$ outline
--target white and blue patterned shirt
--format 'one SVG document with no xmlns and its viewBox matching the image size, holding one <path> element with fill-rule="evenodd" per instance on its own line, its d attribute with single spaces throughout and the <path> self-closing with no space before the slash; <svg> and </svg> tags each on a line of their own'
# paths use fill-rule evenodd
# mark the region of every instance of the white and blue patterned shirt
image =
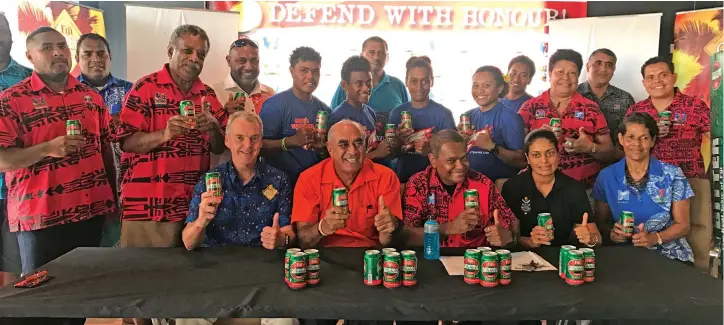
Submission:
<svg viewBox="0 0 724 325">
<path fill-rule="evenodd" d="M 659 161 L 652 156 L 649 161 L 648 178 L 643 191 L 639 191 L 633 184 L 629 184 L 626 180 L 626 163 L 625 158 L 601 171 L 595 183 L 592 195 L 594 199 L 608 204 L 612 213 L 614 221 L 618 222 L 622 211 L 630 211 L 634 213 L 635 225 L 643 223 L 647 232 L 652 233 L 664 231 L 670 227 L 674 222 L 671 212 L 673 203 L 694 197 L 694 193 L 688 181 L 679 167 Z M 694 262 L 693 250 L 684 237 L 682 237 L 662 245 L 654 245 L 651 249 L 659 252 L 669 258 L 689 262 Z"/>
<path fill-rule="evenodd" d="M 104 102 L 112 115 L 119 114 L 126 94 L 129 92 L 133 85 L 131 82 L 109 75 L 108 79 L 105 85 L 99 90 L 92 86 L 81 73 L 77 78 L 79 82 L 84 83 L 97 90 L 102 97 Z"/>
</svg>

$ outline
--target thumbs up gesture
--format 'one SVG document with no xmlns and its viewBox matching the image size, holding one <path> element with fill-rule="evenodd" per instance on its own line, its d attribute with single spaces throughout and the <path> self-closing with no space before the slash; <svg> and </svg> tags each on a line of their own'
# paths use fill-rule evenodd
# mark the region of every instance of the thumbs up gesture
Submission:
<svg viewBox="0 0 724 325">
<path fill-rule="evenodd" d="M 574 226 L 574 232 L 579 242 L 583 244 L 590 245 L 597 241 L 596 235 L 594 231 L 592 231 L 591 226 L 594 224 L 588 224 L 588 213 L 583 213 L 582 223 Z"/>
<path fill-rule="evenodd" d="M 280 228 L 279 223 L 279 213 L 275 213 L 273 217 L 272 227 L 267 226 L 263 228 L 261 235 L 262 246 L 267 249 L 271 250 L 275 248 L 284 246 L 285 242 L 285 237 Z"/>
<path fill-rule="evenodd" d="M 380 234 L 392 234 L 396 227 L 399 221 L 397 217 L 392 214 L 389 209 L 386 205 L 382 196 L 380 195 L 378 203 L 378 212 L 375 216 L 374 223 L 377 230 Z"/>
<path fill-rule="evenodd" d="M 584 127 L 580 127 L 578 131 L 578 138 L 565 137 L 564 150 L 569 153 L 575 153 L 579 154 L 584 153 L 591 153 L 594 143 L 589 139 L 589 135 L 585 134 Z"/>
<path fill-rule="evenodd" d="M 484 230 L 488 243 L 493 246 L 502 247 L 512 242 L 512 231 L 502 226 L 499 219 L 499 213 L 497 209 L 493 211 L 494 225 L 486 227 Z"/>
<path fill-rule="evenodd" d="M 201 98 L 201 111 L 196 114 L 197 118 L 196 125 L 196 129 L 202 132 L 207 132 L 218 126 L 218 122 L 215 117 L 211 114 L 209 110 L 212 102 L 207 101 L 206 95 Z"/>
<path fill-rule="evenodd" d="M 632 241 L 634 246 L 643 247 L 649 247 L 653 246 L 658 243 L 658 238 L 654 232 L 654 234 L 648 233 L 645 228 L 643 223 L 640 223 L 636 229 L 636 233 L 632 237 Z"/>
</svg>

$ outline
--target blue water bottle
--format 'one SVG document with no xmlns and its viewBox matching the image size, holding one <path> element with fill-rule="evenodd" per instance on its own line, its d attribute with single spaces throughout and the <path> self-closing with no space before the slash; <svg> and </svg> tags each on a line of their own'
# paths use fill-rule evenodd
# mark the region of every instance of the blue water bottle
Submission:
<svg viewBox="0 0 724 325">
<path fill-rule="evenodd" d="M 424 227 L 424 259 L 434 260 L 439 259 L 440 255 L 440 249 L 439 226 L 437 221 L 432 218 L 425 222 Z"/>
</svg>

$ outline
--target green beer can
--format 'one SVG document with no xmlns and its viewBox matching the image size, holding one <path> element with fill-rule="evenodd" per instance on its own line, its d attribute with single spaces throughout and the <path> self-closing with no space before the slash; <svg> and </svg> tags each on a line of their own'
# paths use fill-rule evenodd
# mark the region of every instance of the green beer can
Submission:
<svg viewBox="0 0 724 325">
<path fill-rule="evenodd" d="M 332 190 L 332 195 L 333 205 L 334 207 L 338 207 L 347 208 L 348 206 L 348 193 L 346 188 L 336 188 Z"/>
<path fill-rule="evenodd" d="M 620 217 L 620 223 L 623 228 L 623 232 L 627 234 L 631 234 L 634 232 L 635 222 L 634 213 L 630 211 L 622 211 Z"/>
<path fill-rule="evenodd" d="M 584 262 L 583 253 L 579 250 L 569 250 L 567 253 L 566 277 L 565 280 L 567 284 L 575 286 L 583 284 L 584 266 Z"/>
<path fill-rule="evenodd" d="M 233 98 L 233 100 L 245 99 L 245 94 L 240 92 L 236 92 Z"/>
<path fill-rule="evenodd" d="M 578 249 L 583 253 L 584 265 L 584 273 L 583 278 L 584 282 L 593 282 L 595 279 L 595 253 L 593 249 L 589 248 L 582 248 Z"/>
<path fill-rule="evenodd" d="M 315 125 L 315 129 L 317 133 L 323 134 L 326 133 L 328 125 L 328 117 L 329 113 L 326 111 L 318 111 L 316 115 Z"/>
<path fill-rule="evenodd" d="M 404 129 L 412 129 L 412 121 L 411 112 L 409 111 L 402 111 L 401 114 L 401 128 Z"/>
<path fill-rule="evenodd" d="M 385 141 L 389 143 L 394 143 L 396 140 L 396 125 L 394 124 L 386 124 L 385 127 L 384 131 Z"/>
<path fill-rule="evenodd" d="M 671 124 L 671 119 L 672 113 L 669 111 L 663 111 L 658 113 L 658 118 L 660 122 L 664 125 L 668 125 L 667 126 Z"/>
<path fill-rule="evenodd" d="M 196 124 L 196 120 L 195 107 L 193 102 L 189 100 L 182 100 L 179 104 L 179 112 L 181 116 L 183 116 L 187 117 L 187 124 L 188 124 L 192 127 L 190 128 L 195 128 Z"/>
<path fill-rule="evenodd" d="M 466 113 L 462 113 L 460 117 L 460 125 L 461 131 L 465 132 L 466 131 L 470 131 L 472 128 L 471 119 L 470 114 Z"/>
<path fill-rule="evenodd" d="M 480 284 L 480 277 L 479 273 L 480 271 L 480 267 L 481 251 L 477 249 L 467 249 L 464 254 L 464 281 L 469 284 Z"/>
<path fill-rule="evenodd" d="M 576 248 L 575 246 L 569 245 L 564 245 L 560 247 L 559 256 L 559 266 L 558 268 L 559 272 L 559 276 L 561 279 L 565 279 L 566 275 L 567 257 L 567 252 L 571 250 L 575 250 Z"/>
<path fill-rule="evenodd" d="M 402 256 L 402 282 L 403 286 L 415 286 L 417 283 L 416 279 L 417 265 L 417 261 L 416 252 L 412 250 L 405 250 L 401 252 Z"/>
<path fill-rule="evenodd" d="M 492 248 L 488 247 L 477 247 L 476 249 L 480 251 L 481 253 L 493 251 Z"/>
<path fill-rule="evenodd" d="M 394 248 L 383 248 L 382 250 L 382 254 L 385 255 L 390 254 L 388 253 L 396 252 L 396 249 Z"/>
<path fill-rule="evenodd" d="M 320 281 L 320 257 L 318 249 L 308 249 L 303 251 L 307 257 L 307 284 L 312 285 L 317 285 Z"/>
<path fill-rule="evenodd" d="M 69 136 L 78 136 L 82 135 L 82 126 L 80 121 L 78 120 L 67 120 L 66 123 L 66 135 Z"/>
<path fill-rule="evenodd" d="M 289 272 L 290 276 L 289 279 L 288 286 L 293 289 L 300 289 L 306 287 L 307 283 L 307 257 L 305 253 L 301 252 L 295 252 L 290 256 L 289 263 Z"/>
<path fill-rule="evenodd" d="M 553 238 L 554 227 L 553 224 L 552 218 L 550 213 L 539 213 L 537 217 L 537 224 L 545 229 L 549 239 Z"/>
<path fill-rule="evenodd" d="M 479 198 L 478 191 L 475 189 L 469 189 L 464 191 L 464 205 L 466 209 L 469 208 L 478 208 L 479 206 Z"/>
<path fill-rule="evenodd" d="M 400 253 L 396 252 L 391 252 L 383 256 L 384 261 L 383 266 L 383 285 L 387 288 L 399 288 L 402 284 L 402 273 L 400 268 L 401 264 L 401 257 Z"/>
<path fill-rule="evenodd" d="M 484 287 L 496 287 L 499 282 L 498 274 L 499 276 L 499 259 L 497 253 L 493 252 L 483 252 L 481 255 L 480 283 Z"/>
<path fill-rule="evenodd" d="M 206 172 L 205 177 L 206 191 L 214 192 L 214 197 L 222 197 L 223 191 L 221 181 L 221 177 L 219 172 Z"/>
<path fill-rule="evenodd" d="M 284 265 L 285 271 L 285 282 L 289 284 L 289 261 L 292 254 L 299 252 L 301 252 L 301 249 L 297 248 L 290 248 L 286 250 L 285 255 Z"/>
<path fill-rule="evenodd" d="M 380 250 L 367 250 L 364 255 L 364 283 L 369 286 L 376 286 L 381 284 L 382 280 L 380 272 L 381 254 Z"/>
<path fill-rule="evenodd" d="M 501 285 L 509 285 L 512 281 L 512 256 L 510 251 L 503 249 L 499 249 L 495 251 L 497 253 L 499 260 L 499 281 Z"/>
</svg>

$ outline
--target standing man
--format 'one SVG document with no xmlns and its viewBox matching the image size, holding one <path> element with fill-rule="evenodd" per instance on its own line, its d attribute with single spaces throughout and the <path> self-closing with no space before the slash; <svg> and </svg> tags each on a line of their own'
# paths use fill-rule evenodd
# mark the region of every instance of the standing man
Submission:
<svg viewBox="0 0 724 325">
<path fill-rule="evenodd" d="M 578 92 L 585 97 L 597 103 L 600 110 L 603 114 L 611 131 L 610 135 L 612 139 L 612 144 L 618 144 L 618 129 L 621 122 L 629 107 L 635 103 L 631 94 L 621 89 L 610 84 L 616 68 L 617 58 L 614 52 L 606 48 L 596 49 L 591 55 L 586 63 L 587 81 L 578 85 Z"/>
<path fill-rule="evenodd" d="M 1 279 L 3 283 L 7 283 L 15 279 L 15 275 L 21 273 L 21 267 L 19 250 L 16 235 L 9 230 L 9 225 L 7 219 L 7 207 L 6 203 L 7 189 L 4 180 L 4 173 L 0 173 L 0 240 L 0 272 L 6 272 Z M 27 78 L 32 74 L 32 70 L 17 63 L 10 55 L 13 42 L 11 32 L 7 18 L 3 13 L 0 13 L 0 92 L 5 90 Z"/>
<path fill-rule="evenodd" d="M 328 106 L 312 95 L 319 83 L 322 58 L 318 52 L 308 47 L 299 47 L 293 51 L 290 57 L 290 71 L 293 81 L 292 88 L 277 94 L 268 99 L 263 105 L 260 115 L 264 125 L 262 154 L 270 165 L 280 169 L 286 173 L 292 185 L 296 184 L 297 179 L 301 172 L 317 163 L 327 155 L 325 147 L 323 136 L 314 129 L 317 112 L 332 112 Z"/>
<path fill-rule="evenodd" d="M 8 188 L 8 219 L 10 230 L 17 233 L 23 274 L 31 273 L 37 268 L 78 247 L 99 247 L 103 222 L 106 215 L 115 212 L 116 208 L 112 186 L 115 178 L 110 140 L 110 115 L 100 95 L 89 87 L 80 83 L 70 75 L 71 53 L 64 36 L 51 27 L 41 27 L 26 37 L 27 57 L 35 69 L 31 77 L 8 89 L 0 95 L 0 171 L 6 172 Z M 67 135 L 66 121 L 77 120 L 81 129 L 79 135 Z M 73 324 L 84 324 L 84 318 L 67 322 Z"/>
<path fill-rule="evenodd" d="M 81 35 L 78 41 L 76 49 L 76 60 L 80 66 L 81 72 L 77 80 L 96 90 L 102 97 L 106 106 L 109 110 L 113 121 L 113 125 L 117 125 L 123 100 L 133 85 L 131 82 L 112 76 L 110 72 L 111 66 L 111 51 L 106 39 L 102 36 L 94 33 Z M 120 220 L 117 215 L 106 221 L 103 231 L 102 246 L 111 247 L 118 245 L 120 235 Z M 121 171 L 120 166 L 120 160 L 122 153 L 120 146 L 117 142 L 111 143 L 113 149 L 116 177 L 113 181 L 116 187 L 120 188 Z"/>
<path fill-rule="evenodd" d="M 530 58 L 524 55 L 514 57 L 509 63 L 508 68 L 509 88 L 507 94 L 499 101 L 512 110 L 517 113 L 522 105 L 528 100 L 534 97 L 527 93 L 527 87 L 531 82 L 535 74 L 535 64 Z"/>
<path fill-rule="evenodd" d="M 653 156 L 662 161 L 680 167 L 687 178 L 706 178 L 706 171 L 701 151 L 702 137 L 710 138 L 710 109 L 702 100 L 682 93 L 675 86 L 677 76 L 674 72 L 674 66 L 669 58 L 653 57 L 645 62 L 641 69 L 643 84 L 650 97 L 633 105 L 628 110 L 627 115 L 637 112 L 643 112 L 648 114 L 658 121 L 659 135 L 653 150 Z M 659 114 L 667 110 L 671 115 L 669 122 L 659 118 Z"/>
</svg>

